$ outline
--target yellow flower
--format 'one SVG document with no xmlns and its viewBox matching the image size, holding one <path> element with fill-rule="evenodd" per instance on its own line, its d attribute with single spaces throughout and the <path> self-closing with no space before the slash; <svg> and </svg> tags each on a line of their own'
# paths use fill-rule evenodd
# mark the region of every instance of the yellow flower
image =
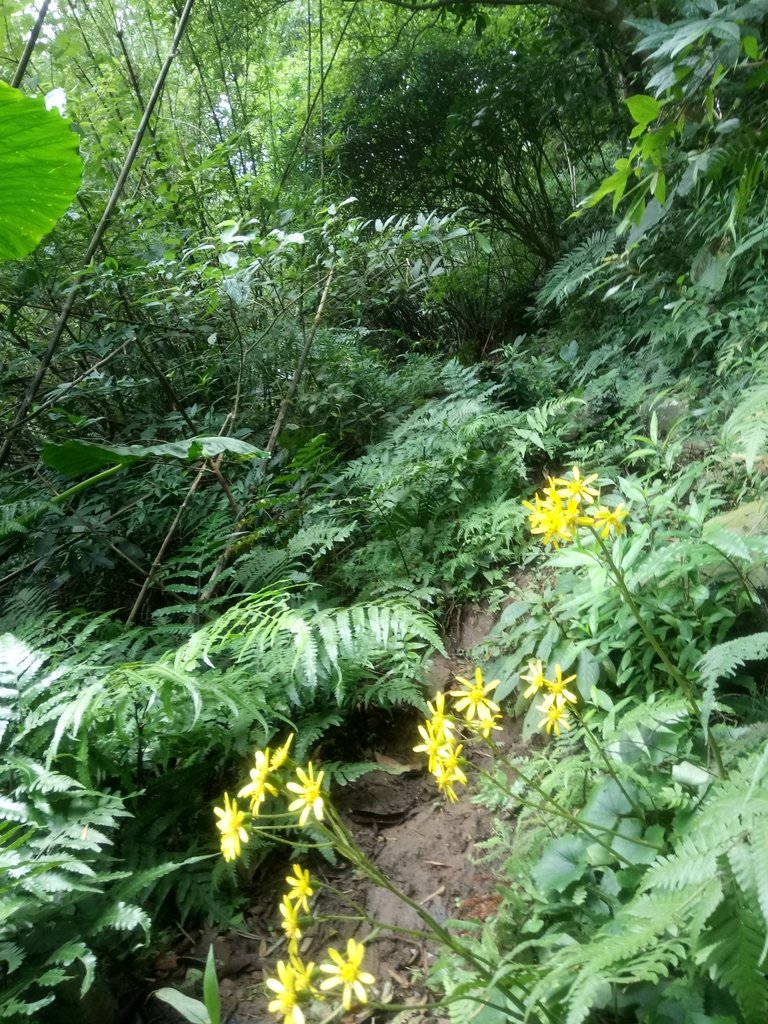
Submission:
<svg viewBox="0 0 768 1024">
<path fill-rule="evenodd" d="M 563 536 L 562 502 L 558 497 L 556 505 L 549 501 L 543 501 L 537 493 L 534 498 L 535 505 L 525 501 L 521 504 L 530 510 L 529 520 L 531 535 L 542 535 L 543 544 L 554 543 L 556 548 L 560 539 L 569 540 L 569 536 Z"/>
<path fill-rule="evenodd" d="M 455 722 L 445 713 L 445 694 L 439 691 L 435 696 L 434 701 L 434 705 L 428 702 L 427 707 L 431 716 L 430 722 L 436 735 L 441 733 L 448 738 L 455 730 Z"/>
<path fill-rule="evenodd" d="M 278 978 L 270 978 L 266 979 L 266 985 L 276 996 L 268 1005 L 268 1012 L 284 1017 L 284 1024 L 304 1024 L 305 1019 L 302 1011 L 298 1005 L 298 996 L 296 968 L 279 960 L 276 966 Z"/>
<path fill-rule="evenodd" d="M 540 659 L 535 661 L 529 661 L 528 670 L 528 674 L 521 674 L 522 680 L 529 683 L 528 687 L 524 692 L 523 696 L 526 700 L 531 697 L 547 683 L 543 670 L 543 666 Z"/>
<path fill-rule="evenodd" d="M 549 694 L 543 704 L 537 707 L 546 717 L 539 723 L 539 727 L 544 727 L 548 733 L 559 737 L 561 728 L 570 729 L 570 717 L 565 700 L 559 699 L 555 694 Z"/>
<path fill-rule="evenodd" d="M 544 545 L 551 543 L 557 549 L 561 541 L 567 543 L 573 540 L 576 528 L 581 525 L 594 525 L 592 517 L 581 514 L 579 506 L 580 498 L 570 496 L 564 503 L 562 494 L 556 489 L 559 481 L 549 478 L 549 484 L 545 489 L 545 500 L 536 493 L 533 504 L 524 500 L 523 506 L 530 510 L 529 521 L 532 535 L 541 535 Z"/>
<path fill-rule="evenodd" d="M 299 960 L 299 938 L 297 937 L 289 939 L 286 947 L 291 963 L 294 963 Z"/>
<path fill-rule="evenodd" d="M 592 516 L 583 514 L 580 510 L 579 501 L 577 498 L 569 498 L 563 513 L 563 518 L 566 530 L 570 533 L 572 539 L 576 528 L 579 526 L 590 526 L 594 525 L 594 520 Z"/>
<path fill-rule="evenodd" d="M 297 993 L 306 992 L 313 994 L 319 994 L 312 983 L 312 978 L 315 971 L 315 964 L 311 962 L 305 965 L 296 952 L 291 954 L 291 965 L 294 970 L 294 988 Z"/>
<path fill-rule="evenodd" d="M 476 668 L 474 685 L 462 677 L 456 676 L 457 681 L 463 684 L 466 689 L 449 691 L 450 695 L 456 697 L 455 708 L 457 712 L 463 712 L 467 722 L 471 722 L 477 714 L 478 720 L 485 720 L 490 719 L 500 711 L 499 707 L 486 696 L 501 684 L 498 679 L 484 685 L 482 672 L 480 668 Z"/>
<path fill-rule="evenodd" d="M 545 680 L 550 695 L 562 703 L 568 702 L 573 703 L 577 703 L 578 697 L 566 688 L 569 683 L 576 679 L 576 673 L 563 679 L 562 670 L 559 664 L 555 665 L 556 681 Z"/>
<path fill-rule="evenodd" d="M 433 774 L 440 750 L 447 744 L 451 742 L 441 727 L 437 732 L 433 720 L 427 720 L 425 724 L 418 726 L 418 731 L 424 742 L 414 747 L 413 751 L 418 753 L 422 752 L 428 755 L 428 771 Z"/>
<path fill-rule="evenodd" d="M 629 511 L 621 504 L 612 509 L 602 506 L 594 513 L 594 525 L 601 532 L 601 536 L 603 540 L 607 539 L 612 531 L 619 535 L 626 533 L 626 527 L 623 521 L 628 515 Z"/>
<path fill-rule="evenodd" d="M 312 896 L 314 891 L 310 883 L 310 875 L 308 870 L 303 871 L 299 865 L 293 864 L 293 870 L 294 874 L 286 877 L 285 881 L 291 888 L 287 895 L 287 899 L 294 901 L 297 908 L 303 908 L 308 914 L 309 910 L 308 898 Z"/>
<path fill-rule="evenodd" d="M 216 823 L 217 828 L 221 831 L 220 841 L 222 854 L 226 861 L 233 861 L 241 854 L 241 843 L 248 843 L 248 834 L 243 826 L 245 818 L 245 812 L 238 811 L 237 800 L 230 801 L 227 793 L 224 793 L 224 808 L 214 807 L 214 813 L 220 819 Z"/>
<path fill-rule="evenodd" d="M 453 787 L 456 783 L 467 784 L 466 776 L 459 766 L 459 758 L 462 748 L 462 744 L 455 746 L 451 745 L 441 749 L 435 769 L 433 773 L 437 782 L 438 790 L 445 795 L 448 800 L 454 804 L 459 799 Z"/>
<path fill-rule="evenodd" d="M 313 763 L 309 762 L 305 773 L 301 768 L 295 769 L 299 782 L 288 782 L 287 789 L 298 797 L 289 804 L 289 811 L 301 811 L 299 819 L 299 826 L 305 826 L 311 812 L 318 821 L 322 821 L 324 813 L 324 806 L 321 786 L 325 772 L 321 771 L 314 777 Z"/>
<path fill-rule="evenodd" d="M 281 768 L 286 761 L 294 736 L 292 733 L 282 747 L 278 748 L 272 756 L 269 765 L 270 772 L 275 772 Z"/>
<path fill-rule="evenodd" d="M 532 535 L 541 535 L 544 544 L 552 543 L 556 549 L 560 542 L 570 542 L 573 538 L 571 527 L 571 517 L 568 513 L 568 509 L 557 492 L 552 492 L 544 502 L 538 494 L 535 496 L 536 508 L 525 502 L 526 506 L 533 509 L 529 518 Z"/>
<path fill-rule="evenodd" d="M 475 722 L 467 723 L 471 730 L 479 735 L 487 741 L 490 737 L 493 730 L 499 731 L 502 727 L 498 724 L 501 720 L 502 715 L 494 715 L 490 718 L 479 719 Z"/>
<path fill-rule="evenodd" d="M 281 925 L 290 943 L 293 943 L 301 937 L 302 933 L 300 929 L 298 915 L 298 907 L 291 902 L 290 896 L 284 896 L 279 905 L 279 911 L 282 918 Z"/>
<path fill-rule="evenodd" d="M 330 976 L 319 985 L 323 991 L 327 991 L 339 985 L 343 985 L 342 1004 L 346 1011 L 350 1010 L 354 999 L 360 1003 L 366 1003 L 368 997 L 364 986 L 369 986 L 375 983 L 373 975 L 361 969 L 365 950 L 363 945 L 350 938 L 347 943 L 347 954 L 346 959 L 335 949 L 329 947 L 328 954 L 333 963 L 320 965 L 320 970 Z"/>
<path fill-rule="evenodd" d="M 598 497 L 599 492 L 590 486 L 598 478 L 598 474 L 591 474 L 585 478 L 581 478 L 579 468 L 573 465 L 570 480 L 558 478 L 553 482 L 561 488 L 558 492 L 564 498 L 574 498 L 579 502 L 583 500 L 588 504 L 592 504 L 594 498 Z"/>
<path fill-rule="evenodd" d="M 269 747 L 264 751 L 255 751 L 255 767 L 249 771 L 251 782 L 242 788 L 238 793 L 238 797 L 250 797 L 251 812 L 257 815 L 259 806 L 266 798 L 267 794 L 277 795 L 277 789 L 267 781 L 270 770 L 270 764 Z"/>
</svg>

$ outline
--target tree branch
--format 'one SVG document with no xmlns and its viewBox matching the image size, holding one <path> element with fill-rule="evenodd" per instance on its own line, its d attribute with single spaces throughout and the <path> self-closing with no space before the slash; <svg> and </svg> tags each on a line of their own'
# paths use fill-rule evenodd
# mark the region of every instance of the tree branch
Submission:
<svg viewBox="0 0 768 1024">
<path fill-rule="evenodd" d="M 38 13 L 37 18 L 33 27 L 11 83 L 12 87 L 19 88 L 22 81 L 36 44 L 50 5 L 50 0 L 44 0 Z"/>
</svg>

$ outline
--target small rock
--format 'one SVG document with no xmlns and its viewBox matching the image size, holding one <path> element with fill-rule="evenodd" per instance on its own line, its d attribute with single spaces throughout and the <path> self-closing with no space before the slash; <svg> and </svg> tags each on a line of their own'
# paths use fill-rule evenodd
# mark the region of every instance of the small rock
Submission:
<svg viewBox="0 0 768 1024">
<path fill-rule="evenodd" d="M 640 410 L 644 420 L 648 425 L 649 430 L 653 415 L 655 414 L 659 438 L 664 438 L 668 436 L 676 422 L 688 414 L 689 406 L 687 400 L 673 396 L 669 396 L 658 401 L 652 400 L 641 403 Z"/>
<path fill-rule="evenodd" d="M 764 500 L 755 500 L 740 505 L 708 520 L 706 525 L 709 530 L 723 530 L 746 538 L 764 535 L 768 535 L 768 503 Z M 768 567 L 759 561 L 751 564 L 740 559 L 739 564 L 746 577 L 753 586 L 762 590 L 768 589 Z M 726 577 L 734 571 L 724 559 L 722 569 L 709 574 L 714 576 Z"/>
</svg>

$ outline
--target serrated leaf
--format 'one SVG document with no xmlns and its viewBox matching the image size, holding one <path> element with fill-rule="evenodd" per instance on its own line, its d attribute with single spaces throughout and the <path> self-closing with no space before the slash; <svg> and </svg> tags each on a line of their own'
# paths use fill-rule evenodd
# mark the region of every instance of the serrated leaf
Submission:
<svg viewBox="0 0 768 1024">
<path fill-rule="evenodd" d="M 752 660 L 762 661 L 768 658 L 768 632 L 761 632 L 716 645 L 700 659 L 696 667 L 699 674 L 699 681 L 703 691 L 700 704 L 702 726 L 706 736 L 708 732 L 709 716 L 714 708 L 717 684 L 721 679 L 731 677 L 739 667 Z"/>
<path fill-rule="evenodd" d="M 4 963 L 7 965 L 5 969 L 6 974 L 11 974 L 24 962 L 24 954 L 21 948 L 13 943 L 9 942 L 2 942 L 0 945 L 0 963 Z"/>
</svg>

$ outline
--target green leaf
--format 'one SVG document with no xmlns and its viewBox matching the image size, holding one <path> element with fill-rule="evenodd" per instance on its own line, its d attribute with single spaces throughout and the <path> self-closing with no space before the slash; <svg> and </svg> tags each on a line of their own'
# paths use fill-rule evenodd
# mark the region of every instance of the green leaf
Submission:
<svg viewBox="0 0 768 1024">
<path fill-rule="evenodd" d="M 602 181 L 595 192 L 590 195 L 584 202 L 584 208 L 590 208 L 596 205 L 605 197 L 614 193 L 613 210 L 615 211 L 626 189 L 630 176 L 634 173 L 635 167 L 627 158 L 620 158 L 615 163 L 615 172 Z"/>
<path fill-rule="evenodd" d="M 555 840 L 546 847 L 539 861 L 533 869 L 532 875 L 538 887 L 544 892 L 562 892 L 573 882 L 581 878 L 586 866 L 586 843 L 581 837 L 565 836 Z"/>
<path fill-rule="evenodd" d="M 188 440 L 145 446 L 136 445 L 120 446 L 110 446 L 76 440 L 72 440 L 59 444 L 49 442 L 44 445 L 41 454 L 42 461 L 49 467 L 69 476 L 75 476 L 96 472 L 106 466 L 122 465 L 127 466 L 150 458 L 169 457 L 187 460 L 194 460 L 202 457 L 213 458 L 225 452 L 250 458 L 266 458 L 269 454 L 237 438 L 214 436 L 200 436 Z"/>
<path fill-rule="evenodd" d="M 484 234 L 476 231 L 475 236 L 478 246 L 483 253 L 487 254 L 491 254 L 492 250 L 492 245 L 490 239 Z"/>
<path fill-rule="evenodd" d="M 655 860 L 657 851 L 644 843 L 633 841 L 640 838 L 643 830 L 640 822 L 633 818 L 625 818 L 619 822 L 611 845 L 613 850 L 627 863 L 633 866 L 649 864 Z"/>
<path fill-rule="evenodd" d="M 745 36 L 741 41 L 744 52 L 751 61 L 758 61 L 758 41 L 756 37 L 752 36 Z"/>
<path fill-rule="evenodd" d="M 82 161 L 78 152 L 78 136 L 69 128 L 69 123 L 54 110 L 46 110 L 43 98 L 28 98 L 19 91 L 0 81 L 0 241 L 0 259 L 20 259 L 32 250 L 66 212 L 75 196 L 81 180 Z"/>
<path fill-rule="evenodd" d="M 701 723 L 706 737 L 708 731 L 709 717 L 714 708 L 717 684 L 722 679 L 729 678 L 748 661 L 763 661 L 768 659 L 768 632 L 760 632 L 722 643 L 711 648 L 697 663 L 696 668 L 699 673 L 699 683 L 702 690 L 701 705 Z"/>
<path fill-rule="evenodd" d="M 24 951 L 17 945 L 10 942 L 0 943 L 0 963 L 5 963 L 5 973 L 9 974 L 16 970 L 24 961 Z"/>
<path fill-rule="evenodd" d="M 662 106 L 661 102 L 650 96 L 640 94 L 627 98 L 625 101 L 631 117 L 636 124 L 645 127 L 659 116 Z"/>
<path fill-rule="evenodd" d="M 702 786 L 707 786 L 712 783 L 714 777 L 712 773 L 686 760 L 672 766 L 672 779 L 682 785 L 694 788 L 698 788 Z"/>
<path fill-rule="evenodd" d="M 154 995 L 171 1006 L 191 1024 L 213 1024 L 208 1012 L 203 1003 L 171 988 L 163 988 L 155 991 Z"/>
<path fill-rule="evenodd" d="M 613 829 L 619 817 L 627 813 L 631 808 L 631 804 L 615 779 L 609 778 L 597 784 L 591 793 L 586 805 L 580 815 L 580 819 L 586 823 L 606 829 Z"/>
<path fill-rule="evenodd" d="M 211 944 L 208 952 L 203 981 L 204 1004 L 210 1018 L 211 1024 L 221 1024 L 221 1011 L 218 982 L 216 973 L 214 948 Z"/>
</svg>

